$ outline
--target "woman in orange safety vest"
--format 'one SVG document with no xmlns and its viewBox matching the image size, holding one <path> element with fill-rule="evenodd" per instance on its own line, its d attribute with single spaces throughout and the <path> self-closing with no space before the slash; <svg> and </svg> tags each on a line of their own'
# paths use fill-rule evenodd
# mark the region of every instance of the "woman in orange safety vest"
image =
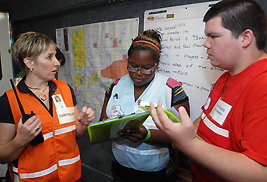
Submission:
<svg viewBox="0 0 267 182">
<path fill-rule="evenodd" d="M 9 163 L 12 181 L 77 181 L 81 176 L 81 163 L 79 150 L 75 139 L 82 137 L 87 130 L 87 126 L 94 120 L 94 111 L 90 108 L 83 107 L 81 113 L 79 113 L 75 96 L 72 88 L 63 81 L 54 80 L 56 74 L 60 65 L 59 61 L 55 58 L 57 45 L 45 35 L 34 32 L 28 32 L 20 35 L 13 47 L 12 52 L 12 56 L 25 75 L 15 88 L 17 95 L 26 114 L 34 113 L 25 119 L 22 114 L 15 93 L 13 89 L 8 90 L 0 98 L 0 163 Z"/>
</svg>

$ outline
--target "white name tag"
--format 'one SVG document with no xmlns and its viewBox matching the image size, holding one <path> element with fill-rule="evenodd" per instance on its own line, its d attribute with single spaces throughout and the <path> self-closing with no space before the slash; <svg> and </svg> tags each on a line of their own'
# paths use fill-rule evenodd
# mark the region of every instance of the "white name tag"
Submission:
<svg viewBox="0 0 267 182">
<path fill-rule="evenodd" d="M 228 104 L 220 99 L 219 99 L 213 108 L 210 114 L 210 115 L 215 121 L 221 125 L 223 124 L 232 107 L 232 106 Z"/>
<path fill-rule="evenodd" d="M 75 112 L 74 107 L 67 107 L 65 108 L 61 108 L 56 110 L 60 125 L 61 124 L 63 124 L 75 121 Z"/>
</svg>

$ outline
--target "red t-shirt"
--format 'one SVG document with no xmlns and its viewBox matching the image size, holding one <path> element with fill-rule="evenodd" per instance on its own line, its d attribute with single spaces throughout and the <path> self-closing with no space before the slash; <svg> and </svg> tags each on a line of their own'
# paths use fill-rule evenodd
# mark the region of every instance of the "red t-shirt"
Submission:
<svg viewBox="0 0 267 182">
<path fill-rule="evenodd" d="M 263 74 L 255 80 L 241 97 L 235 110 L 232 116 L 232 121 L 230 127 L 230 141 L 231 147 L 233 151 L 240 152 L 244 154 L 250 158 L 266 166 L 267 164 L 267 134 L 266 130 L 267 126 L 267 74 Z"/>
<path fill-rule="evenodd" d="M 241 153 L 258 162 L 263 165 L 267 166 L 267 134 L 266 130 L 267 126 L 267 72 L 254 79 L 253 81 L 248 87 L 242 95 L 233 111 L 229 129 L 230 149 L 233 151 Z M 199 165 L 195 163 L 191 166 L 193 181 L 221 181 L 216 179 L 207 171 Z M 242 73 L 237 75 L 229 77 L 222 92 L 229 88 L 234 81 L 239 78 L 244 76 Z"/>
</svg>

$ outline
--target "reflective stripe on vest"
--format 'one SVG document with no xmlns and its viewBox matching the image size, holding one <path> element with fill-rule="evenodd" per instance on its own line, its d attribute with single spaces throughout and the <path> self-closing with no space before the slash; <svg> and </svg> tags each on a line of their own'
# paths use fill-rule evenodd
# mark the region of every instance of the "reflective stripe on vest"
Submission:
<svg viewBox="0 0 267 182">
<path fill-rule="evenodd" d="M 57 169 L 57 164 L 54 165 L 49 168 L 38 172 L 32 173 L 20 173 L 19 175 L 21 179 L 34 178 L 41 177 L 47 175 L 51 173 Z"/>
<path fill-rule="evenodd" d="M 49 174 L 56 170 L 57 170 L 57 164 L 54 164 L 54 165 L 47 169 L 40 171 L 32 173 L 21 173 L 19 174 L 20 178 L 24 179 L 31 178 L 35 178 L 44 176 Z M 58 165 L 61 166 L 67 165 L 75 163 L 80 160 L 80 155 L 77 155 L 79 156 L 70 159 L 62 160 L 58 161 Z M 13 166 L 13 171 L 17 173 L 18 173 L 18 168 L 17 168 Z"/>
<path fill-rule="evenodd" d="M 76 130 L 76 125 L 72 125 L 72 126 L 67 127 L 55 130 L 55 135 L 58 135 L 66 133 L 71 131 Z"/>
<path fill-rule="evenodd" d="M 133 148 L 126 145 L 121 145 L 117 144 L 114 140 L 113 142 L 113 146 L 121 150 L 127 151 L 134 154 L 143 155 L 152 155 L 168 152 L 168 148 L 163 148 L 148 150 L 140 150 L 137 148 Z"/>
<path fill-rule="evenodd" d="M 55 135 L 63 134 L 74 130 L 76 129 L 76 125 L 74 125 L 64 128 L 56 130 L 55 131 Z M 46 140 L 53 137 L 53 132 L 50 132 L 43 135 L 44 136 L 44 140 Z"/>
</svg>

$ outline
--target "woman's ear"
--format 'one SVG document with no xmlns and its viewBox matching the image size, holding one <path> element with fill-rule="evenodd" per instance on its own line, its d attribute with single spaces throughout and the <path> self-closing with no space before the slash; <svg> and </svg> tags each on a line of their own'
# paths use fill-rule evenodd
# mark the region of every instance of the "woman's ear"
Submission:
<svg viewBox="0 0 267 182">
<path fill-rule="evenodd" d="M 252 30 L 248 29 L 246 30 L 240 35 L 241 39 L 241 43 L 243 48 L 247 48 L 252 42 L 254 38 L 254 34 Z"/>
<path fill-rule="evenodd" d="M 24 60 L 23 61 L 26 66 L 29 70 L 33 70 L 34 61 L 33 61 L 28 58 L 24 58 Z"/>
</svg>

